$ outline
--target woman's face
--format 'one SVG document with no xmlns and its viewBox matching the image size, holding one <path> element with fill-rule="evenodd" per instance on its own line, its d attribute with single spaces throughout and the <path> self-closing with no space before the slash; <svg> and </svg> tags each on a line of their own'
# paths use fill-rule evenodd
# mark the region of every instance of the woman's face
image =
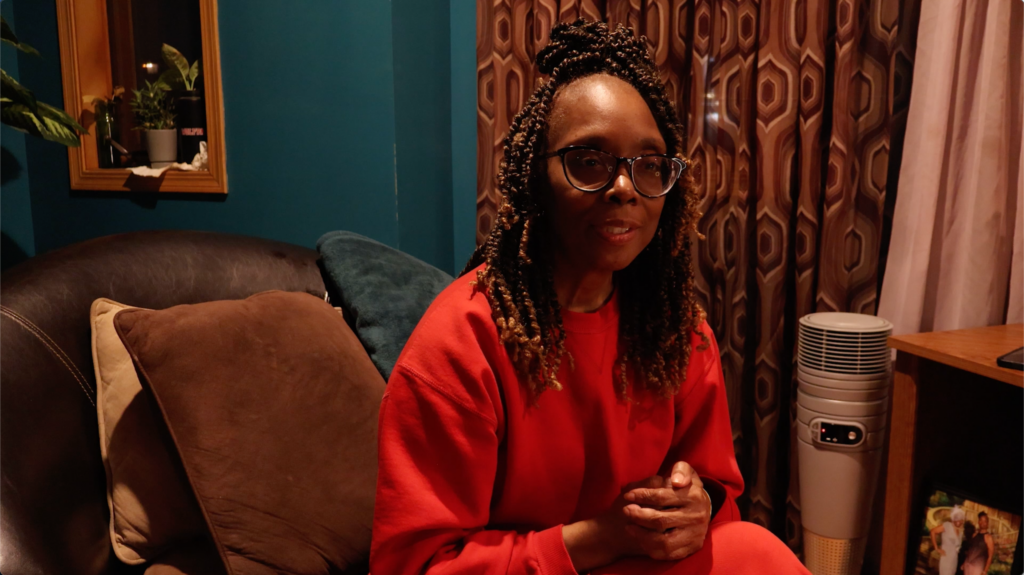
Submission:
<svg viewBox="0 0 1024 575">
<path fill-rule="evenodd" d="M 626 268 L 654 237 L 665 201 L 664 197 L 650 199 L 638 194 L 630 178 L 628 164 L 621 162 L 612 182 L 598 192 L 583 192 L 573 187 L 566 179 L 559 156 L 545 159 L 547 189 L 542 191 L 542 201 L 561 261 L 581 270 L 612 272 Z M 652 153 L 666 154 L 666 145 L 650 109 L 637 90 L 621 79 L 601 74 L 580 79 L 561 89 L 553 100 L 545 153 L 552 153 L 567 146 L 582 145 L 595 147 L 619 157 L 634 157 Z"/>
</svg>

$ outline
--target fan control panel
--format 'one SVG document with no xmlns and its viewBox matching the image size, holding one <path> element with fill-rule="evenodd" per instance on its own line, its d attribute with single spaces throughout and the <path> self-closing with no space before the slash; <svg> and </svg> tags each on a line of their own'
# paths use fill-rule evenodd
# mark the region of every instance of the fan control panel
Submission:
<svg viewBox="0 0 1024 575">
<path fill-rule="evenodd" d="M 865 439 L 866 431 L 862 424 L 845 421 L 832 421 L 818 418 L 810 422 L 811 437 L 818 442 L 828 445 L 851 447 L 861 444 Z"/>
</svg>

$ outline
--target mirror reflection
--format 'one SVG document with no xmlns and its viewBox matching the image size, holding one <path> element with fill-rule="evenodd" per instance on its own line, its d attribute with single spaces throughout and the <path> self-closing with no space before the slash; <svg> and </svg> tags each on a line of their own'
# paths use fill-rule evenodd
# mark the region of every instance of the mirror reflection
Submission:
<svg viewBox="0 0 1024 575">
<path fill-rule="evenodd" d="M 199 0 L 106 0 L 113 92 L 95 100 L 97 148 L 101 168 L 118 168 L 149 165 L 154 168 L 162 168 L 178 162 L 202 169 L 206 168 L 206 128 L 200 9 Z"/>
</svg>

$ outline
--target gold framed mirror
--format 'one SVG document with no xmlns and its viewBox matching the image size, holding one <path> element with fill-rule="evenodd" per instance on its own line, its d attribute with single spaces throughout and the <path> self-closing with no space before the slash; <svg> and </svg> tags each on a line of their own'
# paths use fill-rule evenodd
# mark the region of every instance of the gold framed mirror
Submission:
<svg viewBox="0 0 1024 575">
<path fill-rule="evenodd" d="M 216 0 L 193 0 L 189 6 L 170 0 L 164 14 L 173 13 L 175 18 L 161 18 L 151 12 L 159 3 L 124 0 L 56 0 L 65 109 L 89 130 L 81 139 L 82 146 L 68 149 L 71 186 L 73 190 L 227 193 L 226 154 Z M 172 76 L 159 75 L 175 68 L 173 60 L 161 59 L 160 46 L 168 41 L 160 36 L 174 36 L 186 62 L 199 61 L 197 85 L 189 85 L 186 67 L 184 88 L 165 93 L 168 99 L 174 98 L 179 108 L 189 107 L 189 127 L 182 127 L 181 108 L 176 113 L 174 161 L 199 167 L 193 171 L 167 170 L 157 178 L 133 174 L 128 168 L 149 162 L 155 167 L 161 167 L 153 156 L 147 160 L 147 148 L 157 149 L 149 135 L 135 129 L 139 116 L 129 109 L 133 91 Z M 205 170 L 201 157 L 193 154 L 205 137 Z M 155 131 L 169 132 L 166 122 L 139 125 L 164 129 Z M 125 89 L 120 102 L 113 101 L 116 85 Z"/>
</svg>

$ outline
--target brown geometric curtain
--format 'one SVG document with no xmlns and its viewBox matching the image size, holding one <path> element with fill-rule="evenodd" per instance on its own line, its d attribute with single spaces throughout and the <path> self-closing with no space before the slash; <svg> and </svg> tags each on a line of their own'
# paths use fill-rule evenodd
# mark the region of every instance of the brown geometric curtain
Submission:
<svg viewBox="0 0 1024 575">
<path fill-rule="evenodd" d="M 786 2 L 741 0 L 582 0 L 478 0 L 478 242 L 487 236 L 497 208 L 495 177 L 508 125 L 539 82 L 532 63 L 554 23 L 582 17 L 627 25 L 645 38 L 686 127 L 686 147 L 699 188 L 703 218 L 698 226 L 707 239 L 695 244 L 695 271 L 702 300 L 720 345 L 728 389 L 735 450 L 748 487 L 740 503 L 745 518 L 772 529 L 798 551 L 802 543 L 795 443 L 794 344 L 797 318 L 815 311 L 875 312 L 888 192 L 896 173 L 903 125 L 910 87 L 917 0 L 791 0 Z"/>
</svg>

